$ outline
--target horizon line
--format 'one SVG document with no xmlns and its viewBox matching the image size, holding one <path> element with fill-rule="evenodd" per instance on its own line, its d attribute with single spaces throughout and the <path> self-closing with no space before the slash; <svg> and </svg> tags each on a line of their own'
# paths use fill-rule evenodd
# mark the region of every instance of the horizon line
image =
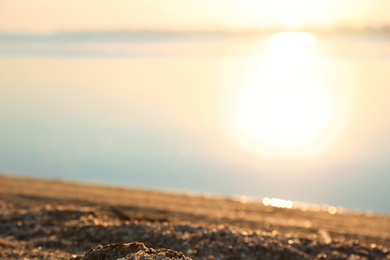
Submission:
<svg viewBox="0 0 390 260">
<path fill-rule="evenodd" d="M 62 35 L 71 34 L 91 34 L 89 35 L 98 34 L 227 34 L 225 35 L 232 34 L 236 35 L 241 34 L 261 34 L 285 32 L 295 32 L 318 33 L 390 33 L 390 24 L 385 24 L 381 26 L 372 26 L 370 25 L 362 27 L 350 26 L 335 26 L 331 27 L 319 26 L 311 26 L 292 28 L 286 28 L 282 26 L 264 27 L 250 27 L 228 28 L 210 28 L 206 29 L 198 28 L 199 29 L 192 28 L 188 29 L 180 28 L 173 29 L 161 28 L 146 28 L 140 29 L 128 28 L 106 29 L 59 29 L 51 31 L 18 31 L 0 30 L 0 35 L 49 35 L 64 34 Z"/>
</svg>

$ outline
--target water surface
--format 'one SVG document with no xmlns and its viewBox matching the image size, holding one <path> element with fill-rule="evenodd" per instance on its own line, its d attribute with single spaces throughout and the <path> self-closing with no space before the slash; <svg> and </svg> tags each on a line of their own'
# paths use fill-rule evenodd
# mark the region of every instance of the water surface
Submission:
<svg viewBox="0 0 390 260">
<path fill-rule="evenodd" d="M 252 145 L 254 140 L 235 134 L 235 109 L 239 90 L 248 80 L 269 70 L 269 35 L 248 35 L 150 34 L 106 34 L 0 35 L 0 170 L 11 174 L 68 180 L 192 192 L 210 192 L 231 196 L 237 194 L 260 198 L 266 196 L 380 212 L 390 212 L 388 199 L 390 140 L 390 120 L 388 100 L 390 93 L 390 40 L 384 36 L 317 35 L 311 63 L 298 73 L 311 73 L 335 94 L 335 106 L 334 127 L 315 144 L 279 156 L 265 152 L 264 147 Z M 295 57 L 291 46 L 282 56 L 277 66 L 291 66 L 296 69 L 304 60 L 303 54 Z M 275 71 L 276 75 L 284 76 L 283 72 Z M 297 88 L 291 81 L 291 88 Z"/>
</svg>

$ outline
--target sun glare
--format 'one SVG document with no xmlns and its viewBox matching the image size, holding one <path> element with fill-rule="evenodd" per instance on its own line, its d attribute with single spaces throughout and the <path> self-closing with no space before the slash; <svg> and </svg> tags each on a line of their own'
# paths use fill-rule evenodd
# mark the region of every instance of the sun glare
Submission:
<svg viewBox="0 0 390 260">
<path fill-rule="evenodd" d="M 240 95 L 240 105 L 237 112 L 237 122 L 242 131 L 251 137 L 266 145 L 275 146 L 282 148 L 296 148 L 316 138 L 324 127 L 329 123 L 333 113 L 332 100 L 330 95 L 326 92 L 326 88 L 315 78 L 306 77 L 302 75 L 296 75 L 293 73 L 280 75 L 273 73 L 261 74 L 249 81 L 242 89 Z"/>
<path fill-rule="evenodd" d="M 314 37 L 309 34 L 301 33 L 281 33 L 271 36 L 264 54 L 262 69 L 239 88 L 237 95 L 237 106 L 235 112 L 235 123 L 243 143 L 259 147 L 261 154 L 268 156 L 284 156 L 301 150 L 309 146 L 319 138 L 326 127 L 331 123 L 335 108 L 332 93 L 326 83 L 310 67 L 315 63 L 317 58 L 315 52 L 316 42 Z"/>
<path fill-rule="evenodd" d="M 309 66 L 313 60 L 315 52 L 316 42 L 315 38 L 311 34 L 298 32 L 287 32 L 283 33 L 278 33 L 273 35 L 269 38 L 267 42 L 266 57 L 266 61 L 268 66 L 276 66 L 279 71 L 284 68 L 288 70 L 295 70 L 300 67 Z"/>
</svg>

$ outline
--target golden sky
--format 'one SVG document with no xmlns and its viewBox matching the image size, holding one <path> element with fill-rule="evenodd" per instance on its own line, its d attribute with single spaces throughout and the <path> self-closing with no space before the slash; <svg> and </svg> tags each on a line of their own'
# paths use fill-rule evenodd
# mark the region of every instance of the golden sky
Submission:
<svg viewBox="0 0 390 260">
<path fill-rule="evenodd" d="M 0 0 L 0 31 L 13 32 L 46 32 L 64 30 L 100 30 L 123 29 L 226 29 L 252 27 L 282 26 L 286 27 L 309 26 L 330 26 L 336 24 L 346 24 L 355 26 L 374 25 L 380 25 L 390 22 L 390 1 L 386 0 L 251 0 L 216 0 L 212 1 L 202 0 L 190 0 L 186 1 L 176 0 L 163 1 L 151 0 L 119 0 L 115 1 L 99 0 L 70 0 L 66 1 L 40 0 L 36 1 L 24 0 Z"/>
</svg>

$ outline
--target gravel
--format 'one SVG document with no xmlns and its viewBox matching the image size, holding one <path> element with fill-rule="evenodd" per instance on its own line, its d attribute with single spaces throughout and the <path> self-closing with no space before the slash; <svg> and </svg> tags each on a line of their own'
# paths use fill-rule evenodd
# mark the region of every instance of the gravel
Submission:
<svg viewBox="0 0 390 260">
<path fill-rule="evenodd" d="M 74 260 L 93 260 L 106 259 L 141 260 L 167 260 L 171 259 L 184 260 L 191 260 L 182 253 L 167 249 L 157 249 L 147 248 L 143 243 L 133 242 L 131 243 L 121 243 L 109 245 L 102 246 L 102 245 L 92 248 L 88 251 L 82 256 L 75 257 Z"/>
<path fill-rule="evenodd" d="M 230 199 L 218 198 L 207 198 L 125 189 L 121 189 L 56 182 L 37 181 L 0 176 L 0 259 L 145 259 L 286 259 L 390 259 L 389 243 L 390 217 L 347 213 L 331 216 L 327 213 L 295 210 L 291 209 L 276 209 L 257 204 L 245 204 Z M 156 201 L 165 197 L 170 203 L 162 204 Z M 71 189 L 80 190 L 64 193 L 61 189 Z M 252 214 L 259 215 L 259 219 L 253 219 Z M 190 205 L 188 210 L 182 207 L 186 204 Z M 124 199 L 110 198 L 114 195 Z M 217 213 L 210 208 L 219 208 Z M 223 209 L 226 214 L 217 214 Z M 237 210 L 245 213 L 237 214 Z M 97 191 L 102 197 L 96 196 Z"/>
</svg>

